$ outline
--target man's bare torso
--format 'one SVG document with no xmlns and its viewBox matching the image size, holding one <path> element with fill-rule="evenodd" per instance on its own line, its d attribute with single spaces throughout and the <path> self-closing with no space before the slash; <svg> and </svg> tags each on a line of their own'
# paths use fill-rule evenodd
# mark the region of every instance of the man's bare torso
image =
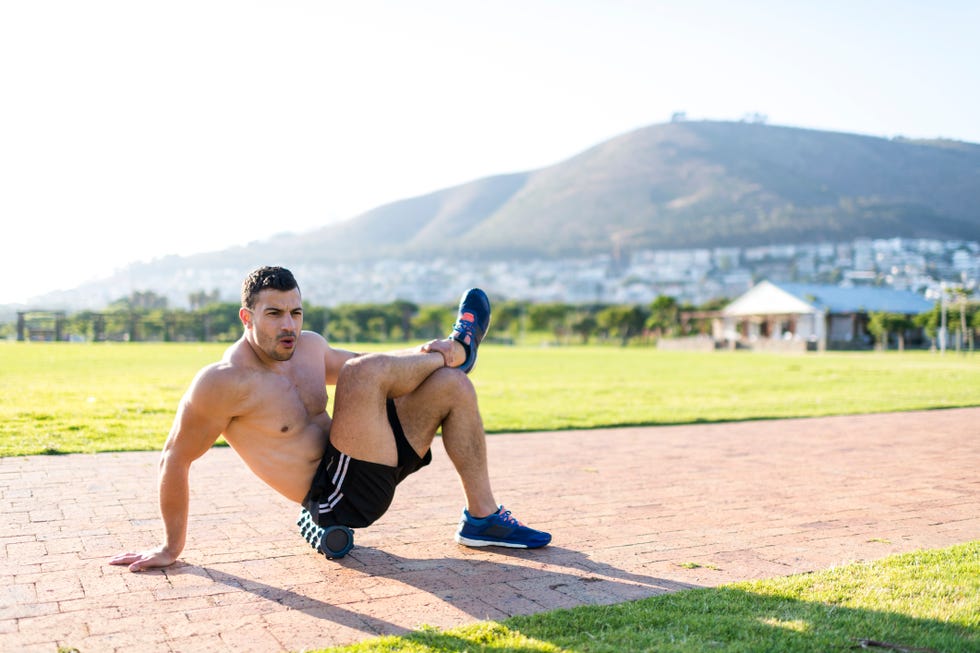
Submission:
<svg viewBox="0 0 980 653">
<path fill-rule="evenodd" d="M 326 342 L 315 334 L 303 333 L 293 357 L 271 369 L 261 364 L 244 339 L 232 346 L 221 363 L 237 379 L 235 415 L 223 433 L 224 437 L 253 472 L 271 487 L 299 504 L 306 495 L 327 441 L 331 419 L 326 411 L 327 401 L 325 359 Z"/>
</svg>

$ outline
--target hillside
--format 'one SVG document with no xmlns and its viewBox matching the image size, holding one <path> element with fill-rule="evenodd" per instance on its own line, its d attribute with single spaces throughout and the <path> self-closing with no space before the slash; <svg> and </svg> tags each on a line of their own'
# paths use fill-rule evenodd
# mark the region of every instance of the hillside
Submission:
<svg viewBox="0 0 980 653">
<path fill-rule="evenodd" d="M 384 205 L 348 220 L 302 234 L 279 234 L 247 246 L 183 258 L 174 256 L 130 266 L 110 279 L 38 298 L 49 305 L 100 306 L 134 289 L 153 289 L 179 298 L 194 290 L 218 288 L 233 298 L 243 273 L 258 264 L 280 263 L 316 277 L 319 291 L 334 298 L 349 290 L 339 279 L 334 287 L 323 265 L 397 259 L 403 261 L 445 257 L 447 240 L 473 260 L 520 260 L 574 257 L 613 252 L 622 244 L 634 249 L 671 249 L 813 242 L 844 242 L 866 237 L 980 241 L 980 145 L 950 141 L 913 141 L 747 123 L 715 122 L 676 122 L 643 128 L 604 142 L 565 161 L 543 169 L 479 179 L 466 184 Z"/>
<path fill-rule="evenodd" d="M 290 252 L 352 259 L 383 256 L 422 257 L 438 252 L 447 234 L 455 238 L 455 246 L 478 258 L 559 257 L 609 251 L 616 240 L 628 240 L 635 247 L 672 248 L 847 240 L 859 237 L 915 237 L 980 240 L 980 145 L 946 141 L 908 141 L 747 123 L 679 122 L 652 126 L 617 137 L 554 166 L 526 173 L 485 179 L 383 206 L 355 218 L 280 243 Z"/>
</svg>

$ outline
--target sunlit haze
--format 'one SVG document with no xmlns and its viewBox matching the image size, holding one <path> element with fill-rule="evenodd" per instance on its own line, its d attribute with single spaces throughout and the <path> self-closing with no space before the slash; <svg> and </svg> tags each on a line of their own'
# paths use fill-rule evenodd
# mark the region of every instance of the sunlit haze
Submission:
<svg viewBox="0 0 980 653">
<path fill-rule="evenodd" d="M 980 2 L 861 1 L 592 1 L 468 2 L 464 1 L 362 2 L 205 0 L 158 2 L 54 0 L 0 3 L 0 259 L 7 270 L 0 303 L 23 302 L 46 291 L 70 288 L 136 261 L 222 249 L 287 231 L 304 232 L 386 203 L 490 175 L 534 169 L 558 162 L 604 140 L 686 111 L 688 119 L 736 120 L 757 112 L 774 124 L 892 137 L 949 138 L 980 143 L 980 89 L 975 78 L 980 55 Z"/>
</svg>

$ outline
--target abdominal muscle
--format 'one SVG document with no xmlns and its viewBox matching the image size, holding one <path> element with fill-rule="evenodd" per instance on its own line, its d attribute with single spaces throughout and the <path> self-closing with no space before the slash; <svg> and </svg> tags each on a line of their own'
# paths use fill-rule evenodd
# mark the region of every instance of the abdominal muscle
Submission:
<svg viewBox="0 0 980 653">
<path fill-rule="evenodd" d="M 319 418 L 300 427 L 281 432 L 271 429 L 256 428 L 256 425 L 233 421 L 224 435 L 227 441 L 256 476 L 285 497 L 300 504 L 308 493 L 314 475 L 325 449 L 330 421 L 328 414 L 324 413 Z"/>
</svg>

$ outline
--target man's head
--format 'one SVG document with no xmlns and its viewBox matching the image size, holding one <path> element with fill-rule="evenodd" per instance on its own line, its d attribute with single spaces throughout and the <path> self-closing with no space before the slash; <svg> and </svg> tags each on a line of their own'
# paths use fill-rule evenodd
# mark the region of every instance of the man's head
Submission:
<svg viewBox="0 0 980 653">
<path fill-rule="evenodd" d="M 245 338 L 259 357 L 264 356 L 274 361 L 285 361 L 291 358 L 298 343 L 303 321 L 302 299 L 297 282 L 289 270 L 279 267 L 263 267 L 251 272 L 242 285 L 242 306 L 239 314 L 245 329 Z"/>
<path fill-rule="evenodd" d="M 251 272 L 243 282 L 241 293 L 241 302 L 243 307 L 253 310 L 260 291 L 268 289 L 283 291 L 298 290 L 298 284 L 292 273 L 286 268 L 275 266 L 263 266 Z"/>
</svg>

